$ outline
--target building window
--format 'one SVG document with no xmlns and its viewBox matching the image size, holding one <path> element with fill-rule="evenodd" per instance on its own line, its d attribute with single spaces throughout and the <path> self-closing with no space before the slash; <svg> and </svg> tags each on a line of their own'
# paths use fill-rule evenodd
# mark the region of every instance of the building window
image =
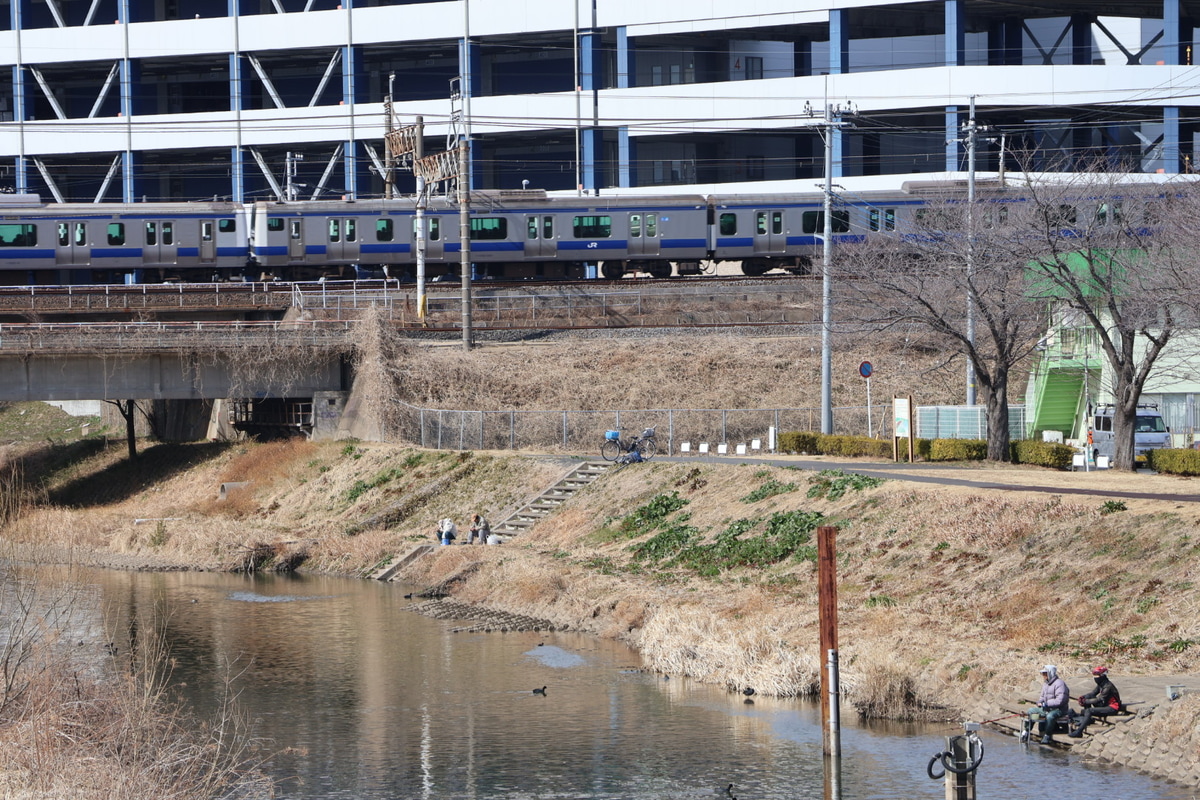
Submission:
<svg viewBox="0 0 1200 800">
<path fill-rule="evenodd" d="M 765 176 L 765 158 L 762 156 L 749 156 L 746 160 L 746 180 L 762 180 Z"/>
<path fill-rule="evenodd" d="M 763 58 L 760 56 L 749 56 L 745 58 L 745 80 L 758 80 L 763 78 Z"/>
</svg>

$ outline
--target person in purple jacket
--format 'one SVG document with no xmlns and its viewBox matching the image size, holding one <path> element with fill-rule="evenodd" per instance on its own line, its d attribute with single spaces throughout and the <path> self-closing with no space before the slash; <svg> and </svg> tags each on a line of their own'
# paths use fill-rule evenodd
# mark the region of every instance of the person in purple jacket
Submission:
<svg viewBox="0 0 1200 800">
<path fill-rule="evenodd" d="M 1053 740 L 1053 732 L 1059 718 L 1069 710 L 1070 694 L 1067 684 L 1058 674 L 1055 665 L 1045 665 L 1040 671 L 1044 682 L 1041 691 L 1037 708 L 1031 710 L 1030 714 L 1040 716 L 1039 730 L 1042 735 L 1039 743 L 1050 744 Z"/>
</svg>

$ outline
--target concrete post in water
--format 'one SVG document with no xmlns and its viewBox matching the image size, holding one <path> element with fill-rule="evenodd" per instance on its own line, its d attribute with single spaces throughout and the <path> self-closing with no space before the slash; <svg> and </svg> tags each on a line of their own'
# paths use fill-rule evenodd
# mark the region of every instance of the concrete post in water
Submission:
<svg viewBox="0 0 1200 800">
<path fill-rule="evenodd" d="M 823 746 L 824 755 L 834 758 L 840 758 L 840 695 L 837 662 L 838 639 L 837 634 L 836 543 L 837 528 L 833 526 L 822 526 L 817 529 L 819 614 L 820 648 L 823 663 L 828 662 L 828 668 L 822 672 L 821 710 L 824 727 Z"/>
</svg>

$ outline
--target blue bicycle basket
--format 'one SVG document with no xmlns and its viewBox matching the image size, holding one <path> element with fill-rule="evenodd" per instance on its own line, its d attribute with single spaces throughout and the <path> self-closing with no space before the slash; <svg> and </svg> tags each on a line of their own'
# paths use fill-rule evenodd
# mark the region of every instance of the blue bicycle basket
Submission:
<svg viewBox="0 0 1200 800">
<path fill-rule="evenodd" d="M 609 430 L 605 432 L 605 440 L 618 440 L 620 437 L 619 431 Z"/>
</svg>

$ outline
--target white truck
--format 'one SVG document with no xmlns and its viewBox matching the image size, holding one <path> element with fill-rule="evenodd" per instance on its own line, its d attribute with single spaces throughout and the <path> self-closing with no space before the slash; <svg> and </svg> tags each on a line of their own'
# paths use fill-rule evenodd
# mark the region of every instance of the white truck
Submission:
<svg viewBox="0 0 1200 800">
<path fill-rule="evenodd" d="M 1156 404 L 1139 404 L 1134 427 L 1135 432 L 1134 453 L 1136 462 L 1146 462 L 1146 452 L 1153 449 L 1162 449 L 1171 447 L 1171 434 Z M 1092 457 L 1106 456 L 1111 459 L 1114 455 L 1114 440 L 1113 419 L 1114 405 L 1099 405 L 1095 409 L 1091 422 L 1092 442 Z"/>
</svg>

